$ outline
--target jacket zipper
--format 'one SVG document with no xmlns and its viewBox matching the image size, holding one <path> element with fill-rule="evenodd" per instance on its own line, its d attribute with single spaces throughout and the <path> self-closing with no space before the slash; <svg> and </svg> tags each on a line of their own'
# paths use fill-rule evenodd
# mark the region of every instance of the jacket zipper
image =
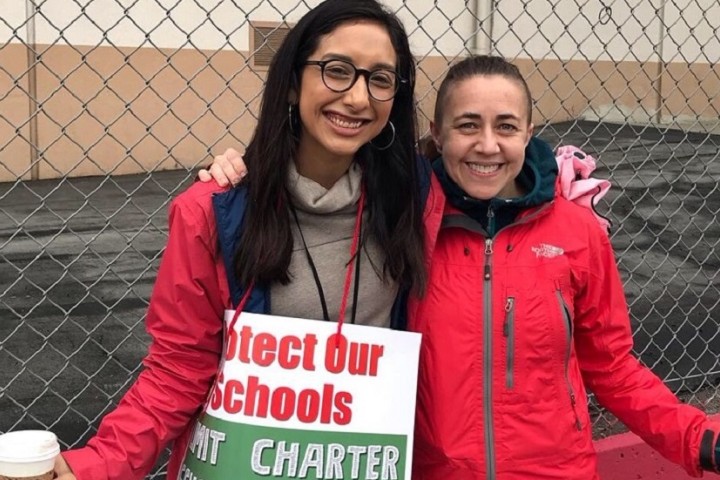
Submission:
<svg viewBox="0 0 720 480">
<path fill-rule="evenodd" d="M 567 308 L 562 296 L 561 290 L 557 287 L 556 291 L 556 295 L 563 319 L 566 332 L 566 352 L 564 364 L 564 374 L 575 419 L 575 426 L 578 431 L 582 431 L 582 426 L 577 412 L 576 403 L 576 398 L 573 386 L 570 380 L 569 371 L 569 364 L 571 356 L 572 342 L 572 325 L 570 316 Z"/>
<path fill-rule="evenodd" d="M 483 362 L 484 404 L 485 449 L 487 472 L 487 480 L 495 480 L 496 476 L 493 418 L 492 371 L 492 328 L 493 324 L 492 313 L 492 278 L 491 271 L 493 248 L 493 239 L 489 236 L 485 241 L 484 290 L 484 354 Z M 487 214 L 488 218 L 488 232 L 494 232 L 494 212 L 489 205 Z"/>
<path fill-rule="evenodd" d="M 483 368 L 484 400 L 485 450 L 487 473 L 487 480 L 496 480 L 496 469 L 492 407 L 493 402 L 492 389 L 492 324 L 492 280 L 491 271 L 493 248 L 493 239 L 489 234 L 485 241 L 484 290 L 484 345 Z M 503 230 L 512 226 L 530 222 L 550 207 L 551 201 L 514 224 L 501 228 Z M 487 211 L 488 222 L 488 234 L 500 232 L 495 232 L 495 215 L 490 204 Z"/>
<path fill-rule="evenodd" d="M 506 387 L 511 390 L 514 386 L 514 343 L 515 339 L 514 330 L 514 297 L 508 297 L 506 302 L 505 309 L 506 316 L 503 326 L 503 334 L 506 339 L 507 350 L 506 371 Z"/>
</svg>

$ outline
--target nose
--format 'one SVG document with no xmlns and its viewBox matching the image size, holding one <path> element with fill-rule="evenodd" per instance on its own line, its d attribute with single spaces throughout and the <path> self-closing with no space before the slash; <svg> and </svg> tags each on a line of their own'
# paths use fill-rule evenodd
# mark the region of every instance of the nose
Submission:
<svg viewBox="0 0 720 480">
<path fill-rule="evenodd" d="M 476 152 L 490 155 L 499 153 L 499 144 L 496 132 L 495 132 L 491 126 L 487 126 L 479 131 L 475 144 L 475 150 Z"/>
<path fill-rule="evenodd" d="M 345 92 L 343 99 L 346 105 L 356 110 L 361 110 L 368 107 L 370 103 L 370 98 L 368 89 L 368 85 L 365 78 L 360 74 L 351 88 Z"/>
</svg>

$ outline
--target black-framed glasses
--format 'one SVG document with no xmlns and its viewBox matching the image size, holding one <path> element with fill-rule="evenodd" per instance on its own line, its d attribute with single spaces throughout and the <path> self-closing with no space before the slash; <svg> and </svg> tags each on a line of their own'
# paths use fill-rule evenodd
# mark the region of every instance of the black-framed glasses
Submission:
<svg viewBox="0 0 720 480">
<path fill-rule="evenodd" d="M 394 71 L 386 69 L 369 70 L 358 68 L 353 64 L 344 60 L 334 59 L 325 61 L 311 60 L 306 61 L 305 65 L 318 65 L 321 69 L 321 76 L 326 87 L 334 92 L 341 93 L 347 91 L 353 87 L 360 76 L 364 76 L 369 96 L 378 101 L 390 101 L 398 91 L 400 84 L 404 82 Z"/>
</svg>

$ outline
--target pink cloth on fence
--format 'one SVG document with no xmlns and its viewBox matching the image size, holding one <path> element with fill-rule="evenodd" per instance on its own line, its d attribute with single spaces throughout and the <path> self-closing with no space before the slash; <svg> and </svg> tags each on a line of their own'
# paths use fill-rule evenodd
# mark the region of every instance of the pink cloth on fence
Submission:
<svg viewBox="0 0 720 480">
<path fill-rule="evenodd" d="M 596 211 L 597 202 L 609 191 L 611 185 L 609 181 L 605 179 L 589 178 L 596 167 L 596 159 L 574 146 L 569 145 L 560 147 L 556 150 L 556 160 L 558 164 L 559 172 L 558 179 L 561 196 L 579 205 L 590 209 L 602 227 L 608 232 L 611 225 L 609 220 Z"/>
</svg>

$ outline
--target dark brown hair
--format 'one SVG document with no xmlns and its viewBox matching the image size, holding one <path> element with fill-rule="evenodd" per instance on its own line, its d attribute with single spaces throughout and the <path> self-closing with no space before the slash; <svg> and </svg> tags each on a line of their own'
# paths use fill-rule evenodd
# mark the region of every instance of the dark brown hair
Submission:
<svg viewBox="0 0 720 480">
<path fill-rule="evenodd" d="M 299 141 L 297 132 L 299 117 L 288 118 L 290 92 L 300 92 L 301 73 L 307 59 L 317 49 L 322 37 L 344 24 L 360 21 L 370 21 L 383 26 L 389 35 L 397 57 L 397 72 L 402 81 L 393 102 L 390 118 L 395 130 L 395 138 L 390 147 L 381 151 L 369 143 L 361 147 L 354 159 L 362 164 L 364 185 L 366 191 L 368 219 L 364 231 L 376 241 L 384 254 L 383 275 L 388 275 L 404 288 L 415 287 L 417 291 L 424 291 L 427 279 L 424 257 L 422 213 L 416 160 L 415 65 L 406 32 L 397 17 L 375 0 L 326 0 L 308 12 L 289 33 L 275 55 L 268 72 L 258 123 L 244 157 L 248 168 L 248 206 L 235 258 L 235 272 L 242 286 L 252 281 L 266 285 L 275 282 L 288 283 L 293 241 L 288 208 L 290 199 L 286 189 L 288 162 L 292 161 Z M 382 146 L 387 144 L 387 127 L 377 142 Z"/>
<path fill-rule="evenodd" d="M 438 126 L 442 123 L 443 107 L 450 91 L 458 82 L 477 76 L 501 76 L 518 83 L 525 94 L 528 114 L 528 123 L 532 123 L 532 96 L 526 81 L 516 66 L 501 57 L 485 55 L 471 56 L 452 66 L 441 83 L 436 100 L 434 116 L 434 121 Z"/>
</svg>

